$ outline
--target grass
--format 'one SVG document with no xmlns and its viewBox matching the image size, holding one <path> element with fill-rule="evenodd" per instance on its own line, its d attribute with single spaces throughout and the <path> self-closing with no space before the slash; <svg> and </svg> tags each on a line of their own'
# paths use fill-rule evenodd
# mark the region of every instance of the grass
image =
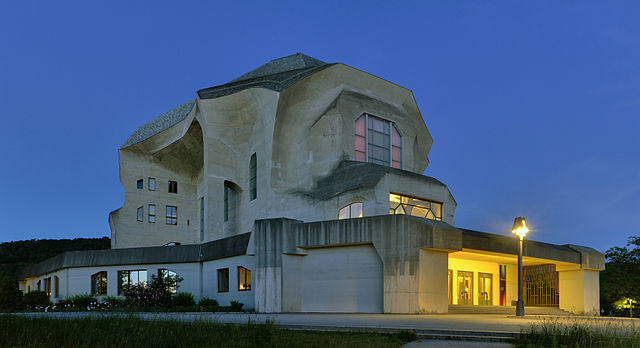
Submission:
<svg viewBox="0 0 640 348">
<path fill-rule="evenodd" d="M 587 319 L 579 319 L 575 318 L 570 320 L 548 319 L 544 319 L 533 325 L 527 330 L 523 331 L 519 337 L 514 342 L 517 347 L 578 347 L 582 348 L 593 347 L 635 347 L 640 348 L 640 332 L 634 323 L 615 320 L 604 321 L 601 319 L 596 321 Z"/>
<path fill-rule="evenodd" d="M 147 321 L 133 317 L 109 318 L 58 319 L 42 318 L 28 318 L 11 315 L 0 315 L 0 347 L 84 347 L 133 346 L 137 348 L 150 347 L 156 348 L 165 347 L 340 347 L 400 347 L 404 344 L 417 338 L 414 332 L 400 332 L 391 334 L 359 332 L 325 332 L 281 329 L 271 323 L 259 324 L 249 322 L 245 325 L 202 322 L 158 321 Z"/>
</svg>

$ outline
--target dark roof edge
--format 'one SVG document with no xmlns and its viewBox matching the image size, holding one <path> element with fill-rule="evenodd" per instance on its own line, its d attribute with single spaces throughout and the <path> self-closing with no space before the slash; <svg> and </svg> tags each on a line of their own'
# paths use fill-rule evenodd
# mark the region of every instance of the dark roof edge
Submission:
<svg viewBox="0 0 640 348">
<path fill-rule="evenodd" d="M 24 267 L 19 277 L 22 281 L 27 278 L 53 272 L 61 269 L 73 267 L 89 267 L 144 264 L 179 263 L 202 262 L 236 256 L 245 255 L 249 244 L 251 232 L 245 233 L 201 244 L 195 244 L 175 246 L 142 247 L 138 248 L 109 249 L 66 252 L 55 256 L 36 264 Z"/>
</svg>

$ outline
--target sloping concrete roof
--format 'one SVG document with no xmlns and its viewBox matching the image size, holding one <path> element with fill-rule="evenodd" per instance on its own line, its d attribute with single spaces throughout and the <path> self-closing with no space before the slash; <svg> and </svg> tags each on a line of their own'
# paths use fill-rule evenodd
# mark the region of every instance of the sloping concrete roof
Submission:
<svg viewBox="0 0 640 348">
<path fill-rule="evenodd" d="M 300 53 L 273 60 L 223 85 L 206 88 L 196 92 L 201 99 L 210 99 L 232 94 L 250 88 L 264 88 L 280 92 L 302 79 L 326 68 L 332 65 Z M 121 147 L 123 149 L 147 139 L 167 129 L 185 119 L 195 105 L 195 98 L 161 115 L 138 128 L 125 142 Z"/>
<path fill-rule="evenodd" d="M 248 80 L 294 70 L 311 68 L 326 65 L 327 63 L 300 53 L 297 53 L 292 55 L 272 60 L 265 64 L 231 81 L 231 83 L 244 80 Z"/>
<path fill-rule="evenodd" d="M 86 267 L 141 264 L 178 263 L 209 261 L 234 256 L 245 255 L 250 238 L 250 232 L 202 244 L 174 246 L 148 247 L 65 252 L 34 265 L 26 266 L 22 271 L 20 278 L 23 280 L 27 278 L 52 272 L 60 269 L 72 267 Z"/>
<path fill-rule="evenodd" d="M 314 189 L 304 194 L 314 198 L 324 200 L 334 197 L 348 191 L 361 188 L 374 188 L 378 183 L 386 174 L 391 173 L 396 175 L 408 177 L 426 182 L 432 184 L 446 186 L 446 185 L 434 178 L 407 171 L 373 163 L 344 160 L 327 176 L 318 180 Z"/>
<path fill-rule="evenodd" d="M 174 108 L 139 127 L 125 142 L 120 148 L 125 148 L 145 140 L 167 129 L 185 119 L 194 107 L 195 103 L 195 98 Z"/>
</svg>

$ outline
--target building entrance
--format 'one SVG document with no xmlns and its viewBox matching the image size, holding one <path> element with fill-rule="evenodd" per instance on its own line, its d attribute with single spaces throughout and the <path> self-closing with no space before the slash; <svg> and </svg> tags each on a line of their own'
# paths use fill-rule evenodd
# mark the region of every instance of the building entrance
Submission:
<svg viewBox="0 0 640 348">
<path fill-rule="evenodd" d="M 488 273 L 479 273 L 478 275 L 479 279 L 478 286 L 479 287 L 478 292 L 478 305 L 492 305 L 492 274 Z"/>
<path fill-rule="evenodd" d="M 458 304 L 463 305 L 473 305 L 473 272 L 461 271 L 457 271 L 458 299 Z"/>
</svg>

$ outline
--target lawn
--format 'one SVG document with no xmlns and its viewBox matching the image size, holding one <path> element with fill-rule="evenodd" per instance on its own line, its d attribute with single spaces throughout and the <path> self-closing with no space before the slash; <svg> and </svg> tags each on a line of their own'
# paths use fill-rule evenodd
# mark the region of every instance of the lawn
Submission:
<svg viewBox="0 0 640 348">
<path fill-rule="evenodd" d="M 559 347 L 599 348 L 620 347 L 629 347 L 640 348 L 640 328 L 633 322 L 627 322 L 615 319 L 607 320 L 600 319 L 598 320 L 574 318 L 568 320 L 548 319 L 544 319 L 533 325 L 527 330 L 523 331 L 519 337 L 514 342 L 517 347 L 548 347 L 552 348 Z"/>
<path fill-rule="evenodd" d="M 412 332 L 402 332 L 391 334 L 359 332 L 325 332 L 281 329 L 270 323 L 263 324 L 249 323 L 245 325 L 204 322 L 160 321 L 147 321 L 132 317 L 112 318 L 55 319 L 41 318 L 34 319 L 11 315 L 0 315 L 0 347 L 98 347 L 129 346 L 139 348 L 150 347 L 154 348 L 165 347 L 340 347 L 399 347 L 417 337 Z"/>
</svg>

